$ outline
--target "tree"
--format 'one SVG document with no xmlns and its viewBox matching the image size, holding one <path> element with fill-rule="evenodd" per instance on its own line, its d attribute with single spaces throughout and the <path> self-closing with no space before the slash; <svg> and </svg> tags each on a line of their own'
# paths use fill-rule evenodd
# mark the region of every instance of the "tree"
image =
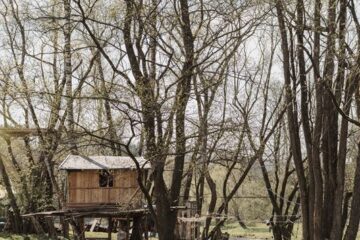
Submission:
<svg viewBox="0 0 360 240">
<path fill-rule="evenodd" d="M 300 0 L 295 4 L 296 15 L 291 15 L 294 22 L 286 20 L 286 8 L 282 1 L 275 2 L 279 27 L 281 34 L 284 77 L 288 106 L 287 117 L 291 146 L 298 179 L 301 198 L 301 206 L 303 222 L 303 239 L 342 239 L 344 232 L 345 221 L 343 217 L 346 211 L 343 206 L 347 206 L 344 190 L 349 122 L 347 117 L 338 118 L 340 114 L 348 116 L 350 112 L 353 95 L 358 86 L 358 73 L 357 66 L 350 63 L 349 58 L 351 54 L 346 49 L 347 44 L 345 35 L 348 9 L 346 1 L 328 1 L 327 17 L 321 15 L 322 1 L 314 1 L 312 14 L 311 25 L 307 25 L 304 16 L 309 16 L 304 2 Z M 305 152 L 308 160 L 305 164 L 302 157 L 303 153 L 301 145 L 301 133 L 304 137 L 305 145 Z M 304 41 L 313 33 L 312 52 L 308 49 L 310 45 Z M 309 89 L 309 83 L 314 82 L 316 92 L 312 95 Z M 321 34 L 325 35 L 326 46 L 321 46 Z M 309 76 L 307 68 L 313 70 L 313 78 Z M 301 116 L 302 133 L 298 123 Z M 311 111 L 313 100 L 315 105 L 315 111 Z M 356 208 L 352 207 L 350 212 L 357 212 Z M 324 19 L 325 29 L 322 25 L 321 17 Z M 297 93 L 299 81 L 300 97 Z M 301 107 L 299 116 L 297 106 Z M 295 30 L 296 40 L 292 37 Z M 340 103 L 343 108 L 339 111 Z M 357 20 L 354 18 L 355 25 Z"/>
</svg>

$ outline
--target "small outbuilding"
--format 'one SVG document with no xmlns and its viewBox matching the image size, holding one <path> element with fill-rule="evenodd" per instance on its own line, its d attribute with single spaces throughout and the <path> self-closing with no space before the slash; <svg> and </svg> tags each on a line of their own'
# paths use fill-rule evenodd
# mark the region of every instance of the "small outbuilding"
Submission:
<svg viewBox="0 0 360 240">
<path fill-rule="evenodd" d="M 93 156 L 69 155 L 61 164 L 59 168 L 67 173 L 66 183 L 67 201 L 67 207 L 73 208 L 80 207 L 96 207 L 106 205 L 115 206 L 140 207 L 143 197 L 137 181 L 138 171 L 134 160 L 138 162 L 145 180 L 151 166 L 149 162 L 142 157 L 133 158 L 126 156 Z"/>
<path fill-rule="evenodd" d="M 107 238 L 100 238 L 111 240 L 113 232 L 119 232 L 118 237 L 122 239 L 120 233 L 124 233 L 124 240 L 135 239 L 140 239 L 143 234 L 145 239 L 148 239 L 148 231 L 152 232 L 156 230 L 148 209 L 144 204 L 146 202 L 137 180 L 140 171 L 145 182 L 151 168 L 150 162 L 142 157 L 133 158 L 126 156 L 94 156 L 70 155 L 60 164 L 59 169 L 66 172 L 66 206 L 58 210 L 25 214 L 23 217 L 30 219 L 33 224 L 34 228 L 38 234 L 44 234 L 45 231 L 40 223 L 45 221 L 48 227 L 47 230 L 52 239 L 56 239 L 58 234 L 54 226 L 54 217 L 60 217 L 63 221 L 63 226 L 62 231 L 64 236 L 68 236 L 68 224 L 71 224 L 75 239 L 81 240 L 90 238 L 85 238 L 85 233 L 86 229 L 92 231 L 97 227 L 98 218 L 107 218 Z M 172 206 L 171 209 L 178 211 L 179 220 L 177 228 L 177 234 L 179 239 L 197 239 L 199 231 L 199 225 L 197 222 L 197 218 L 193 221 L 196 212 L 196 204 L 188 202 L 185 206 Z M 85 219 L 92 219 L 91 225 L 86 225 Z"/>
</svg>

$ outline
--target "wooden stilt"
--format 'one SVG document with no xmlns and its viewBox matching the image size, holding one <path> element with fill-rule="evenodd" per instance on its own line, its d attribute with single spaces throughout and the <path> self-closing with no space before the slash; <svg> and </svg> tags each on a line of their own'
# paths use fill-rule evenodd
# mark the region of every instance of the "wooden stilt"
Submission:
<svg viewBox="0 0 360 240">
<path fill-rule="evenodd" d="M 112 231 L 113 227 L 112 219 L 110 216 L 108 219 L 108 240 L 111 240 Z"/>
<path fill-rule="evenodd" d="M 84 219 L 82 216 L 80 219 L 80 223 L 81 235 L 81 239 L 83 240 L 84 239 L 85 240 L 85 230 Z"/>
<path fill-rule="evenodd" d="M 149 216 L 145 215 L 144 226 L 144 230 L 145 234 L 144 232 L 145 240 L 149 240 L 149 235 L 148 231 L 149 233 L 148 224 L 148 217 Z"/>
<path fill-rule="evenodd" d="M 142 227 L 142 217 L 140 216 L 134 216 L 132 219 L 132 231 L 130 240 L 135 240 L 142 239 L 142 237 L 144 230 Z"/>
<path fill-rule="evenodd" d="M 126 225 L 126 238 L 124 239 L 129 240 L 129 219 L 127 216 Z"/>
<path fill-rule="evenodd" d="M 62 234 L 64 238 L 69 239 L 69 222 L 65 220 L 65 217 L 60 217 L 60 221 L 62 226 Z"/>
<path fill-rule="evenodd" d="M 84 220 L 84 218 L 82 217 L 78 218 L 77 218 L 72 221 L 72 225 L 74 233 L 74 236 L 76 240 L 84 240 L 85 238 Z"/>
<path fill-rule="evenodd" d="M 35 230 L 38 235 L 45 235 L 45 232 L 35 216 L 33 216 L 30 218 Z"/>
<path fill-rule="evenodd" d="M 57 238 L 57 234 L 56 230 L 54 226 L 53 218 L 52 217 L 49 217 L 45 218 L 46 223 L 48 227 L 48 232 L 50 239 L 54 239 L 56 240 Z"/>
</svg>

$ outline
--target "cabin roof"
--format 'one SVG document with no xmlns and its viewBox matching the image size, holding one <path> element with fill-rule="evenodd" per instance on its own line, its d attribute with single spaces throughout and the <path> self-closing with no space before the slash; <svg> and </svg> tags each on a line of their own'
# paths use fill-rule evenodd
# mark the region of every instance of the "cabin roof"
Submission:
<svg viewBox="0 0 360 240">
<path fill-rule="evenodd" d="M 60 164 L 59 168 L 62 170 L 91 170 L 112 169 L 136 169 L 136 166 L 132 158 L 128 156 L 94 156 L 72 155 L 68 155 L 64 161 Z M 149 169 L 151 166 L 149 162 L 142 157 L 135 157 L 140 166 L 144 169 Z"/>
</svg>

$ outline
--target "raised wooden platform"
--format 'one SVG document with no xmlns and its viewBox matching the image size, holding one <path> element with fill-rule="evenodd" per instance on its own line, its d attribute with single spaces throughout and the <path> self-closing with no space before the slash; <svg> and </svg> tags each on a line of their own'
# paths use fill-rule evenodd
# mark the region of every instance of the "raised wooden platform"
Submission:
<svg viewBox="0 0 360 240">
<path fill-rule="evenodd" d="M 82 236 L 81 239 L 85 239 L 84 218 L 108 218 L 109 225 L 107 230 L 108 236 L 106 239 L 111 240 L 111 235 L 113 231 L 114 226 L 112 220 L 117 221 L 117 225 L 120 221 L 125 223 L 125 227 L 126 239 L 128 240 L 130 235 L 129 231 L 131 222 L 140 221 L 144 221 L 143 217 L 149 216 L 150 212 L 149 212 L 148 208 L 141 208 L 133 209 L 111 205 L 99 205 L 95 206 L 70 206 L 72 207 L 67 206 L 66 208 L 60 210 L 39 212 L 31 213 L 22 215 L 23 217 L 31 219 L 35 228 L 37 232 L 45 233 L 39 223 L 39 219 L 48 219 L 50 224 L 53 228 L 53 217 L 60 217 L 70 219 L 74 225 L 76 230 L 76 236 Z M 186 206 L 173 206 L 172 209 L 176 210 L 185 209 L 189 208 Z M 55 236 L 56 234 L 56 230 L 49 232 L 49 235 L 53 234 Z M 134 226 L 138 226 L 137 224 Z M 157 207 L 153 206 L 155 208 Z"/>
</svg>

